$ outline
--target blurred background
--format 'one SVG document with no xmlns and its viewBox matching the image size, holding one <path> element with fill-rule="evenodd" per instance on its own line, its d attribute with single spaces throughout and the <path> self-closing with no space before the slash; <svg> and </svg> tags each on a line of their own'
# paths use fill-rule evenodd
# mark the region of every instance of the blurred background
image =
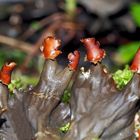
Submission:
<svg viewBox="0 0 140 140">
<path fill-rule="evenodd" d="M 16 61 L 18 65 L 17 68 L 23 73 L 35 74 L 39 73 L 42 68 L 43 60 L 40 51 L 40 47 L 42 43 L 44 37 L 50 35 L 54 35 L 58 38 L 62 39 L 62 47 L 63 55 L 61 55 L 59 59 L 61 64 L 67 63 L 67 54 L 75 49 L 79 49 L 81 53 L 81 59 L 84 59 L 85 55 L 85 52 L 84 48 L 80 42 L 80 39 L 86 37 L 94 37 L 100 41 L 102 47 L 106 50 L 107 54 L 104 63 L 113 71 L 124 66 L 125 65 L 131 63 L 133 57 L 137 50 L 140 45 L 140 2 L 137 0 L 0 0 L 0 67 L 7 61 Z M 82 60 L 79 65 L 86 65 Z"/>
</svg>

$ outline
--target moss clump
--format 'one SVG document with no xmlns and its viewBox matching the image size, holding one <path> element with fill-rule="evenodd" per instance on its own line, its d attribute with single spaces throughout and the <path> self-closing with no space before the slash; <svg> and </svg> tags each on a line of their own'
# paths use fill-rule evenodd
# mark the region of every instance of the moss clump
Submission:
<svg viewBox="0 0 140 140">
<path fill-rule="evenodd" d="M 70 123 L 68 123 L 66 124 L 59 128 L 59 129 L 62 133 L 66 133 L 69 129 L 70 127 Z"/>
<path fill-rule="evenodd" d="M 22 88 L 23 84 L 22 86 L 22 83 L 20 79 L 15 79 L 17 80 L 12 80 L 10 84 L 9 83 L 8 88 L 11 94 L 12 92 L 13 94 L 14 89 L 17 89 Z"/>
<path fill-rule="evenodd" d="M 71 95 L 70 90 L 66 89 L 68 90 L 65 90 L 63 95 L 61 99 L 62 102 L 65 103 L 69 103 L 69 102 Z"/>
<path fill-rule="evenodd" d="M 126 66 L 125 67 L 123 70 L 118 70 L 113 74 L 113 78 L 116 84 L 118 89 L 122 89 L 131 79 L 133 75 L 133 72 L 130 70 L 128 65 Z"/>
</svg>

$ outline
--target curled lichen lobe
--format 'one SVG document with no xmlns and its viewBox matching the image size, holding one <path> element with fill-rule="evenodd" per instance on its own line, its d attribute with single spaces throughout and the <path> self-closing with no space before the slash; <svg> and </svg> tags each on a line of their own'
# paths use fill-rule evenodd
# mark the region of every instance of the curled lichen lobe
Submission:
<svg viewBox="0 0 140 140">
<path fill-rule="evenodd" d="M 55 37 L 50 36 L 46 38 L 45 37 L 43 44 L 41 51 L 42 51 L 45 58 L 46 59 L 52 59 L 52 60 L 56 58 L 60 53 L 61 55 L 61 51 L 59 50 L 61 43 L 61 41 L 57 39 L 53 38 Z"/>
<path fill-rule="evenodd" d="M 69 69 L 75 71 L 77 69 L 80 57 L 80 55 L 79 51 L 75 50 L 74 53 L 69 53 L 68 57 L 69 61 L 68 67 L 71 68 Z"/>
<path fill-rule="evenodd" d="M 140 73 L 140 48 L 139 48 L 134 58 L 131 66 L 130 65 L 130 69 L 134 72 Z"/>
<path fill-rule="evenodd" d="M 11 81 L 11 74 L 16 65 L 16 63 L 15 62 L 12 62 L 8 64 L 7 62 L 5 65 L 4 64 L 1 70 L 0 71 L 0 80 L 3 84 L 8 85 Z"/>
<path fill-rule="evenodd" d="M 97 42 L 95 38 L 84 38 L 86 39 L 82 39 L 81 41 L 84 45 L 86 49 L 87 53 L 87 60 L 95 64 L 99 62 L 105 57 L 105 53 L 104 49 L 101 49 L 100 47 L 100 43 L 98 41 Z"/>
</svg>

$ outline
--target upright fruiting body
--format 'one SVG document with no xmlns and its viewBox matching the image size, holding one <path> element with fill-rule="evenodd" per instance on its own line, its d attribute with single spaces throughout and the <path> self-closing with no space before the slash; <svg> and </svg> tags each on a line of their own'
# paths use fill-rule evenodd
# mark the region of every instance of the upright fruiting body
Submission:
<svg viewBox="0 0 140 140">
<path fill-rule="evenodd" d="M 134 58 L 131 66 L 130 65 L 130 69 L 134 72 L 140 73 L 140 48 L 139 48 Z"/>
<path fill-rule="evenodd" d="M 86 49 L 87 55 L 87 57 L 88 61 L 89 61 L 95 64 L 98 62 L 100 62 L 105 56 L 105 51 L 104 50 L 100 48 L 100 43 L 98 41 L 97 42 L 95 38 L 84 38 L 86 39 L 82 39 L 81 41 L 84 45 Z"/>
<path fill-rule="evenodd" d="M 79 61 L 80 57 L 80 53 L 76 50 L 76 51 L 73 52 L 75 53 L 69 53 L 68 57 L 69 61 L 69 64 L 68 65 L 70 69 L 71 70 L 75 71 L 77 68 Z"/>
<path fill-rule="evenodd" d="M 8 64 L 8 63 L 5 64 L 0 71 L 0 80 L 3 84 L 8 85 L 11 81 L 11 74 L 16 65 L 16 63 L 15 62 L 11 62 L 11 63 Z"/>
<path fill-rule="evenodd" d="M 56 58 L 58 55 L 62 53 L 59 49 L 61 44 L 61 41 L 57 39 L 53 38 L 55 37 L 50 36 L 46 38 L 45 37 L 42 48 L 41 49 L 42 53 L 43 52 L 45 59 L 52 59 L 52 60 Z"/>
<path fill-rule="evenodd" d="M 34 129 L 36 133 L 35 136 L 37 140 L 54 140 L 55 135 L 57 134 L 49 135 L 48 133 L 44 133 L 47 132 L 51 133 L 52 129 L 49 129 L 50 125 L 50 122 L 52 118 L 56 118 L 55 113 L 53 116 L 52 113 L 59 105 L 61 101 L 61 95 L 62 97 L 64 91 L 68 85 L 71 79 L 73 74 L 77 68 L 80 56 L 79 52 L 78 51 L 74 51 L 74 52 L 69 54 L 68 56 L 69 64 L 64 69 L 59 66 L 56 59 L 59 54 L 61 54 L 61 51 L 59 50 L 60 46 L 61 45 L 60 40 L 56 39 L 53 37 L 47 37 L 44 41 L 42 48 L 42 52 L 45 58 L 45 62 L 43 68 L 38 84 L 31 90 L 26 93 L 24 97 L 24 107 L 27 109 L 26 114 L 29 122 Z M 62 111 L 57 112 L 62 118 L 66 118 L 64 116 L 64 111 L 60 110 Z M 57 127 L 58 126 L 54 126 L 55 122 L 51 122 L 53 127 Z M 62 119 L 57 119 L 59 120 L 54 120 L 57 121 L 62 121 Z M 40 135 L 40 134 L 44 135 L 42 139 Z M 34 122 L 33 120 L 32 118 L 34 118 Z"/>
</svg>

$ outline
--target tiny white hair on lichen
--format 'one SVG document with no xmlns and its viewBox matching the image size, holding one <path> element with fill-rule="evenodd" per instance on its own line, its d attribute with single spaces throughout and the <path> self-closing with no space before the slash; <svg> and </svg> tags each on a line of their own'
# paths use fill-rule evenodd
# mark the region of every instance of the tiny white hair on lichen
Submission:
<svg viewBox="0 0 140 140">
<path fill-rule="evenodd" d="M 80 67 L 82 68 L 80 69 L 83 77 L 86 79 L 88 79 L 90 75 L 91 72 L 89 68 L 89 70 L 85 72 L 84 67 Z"/>
</svg>

